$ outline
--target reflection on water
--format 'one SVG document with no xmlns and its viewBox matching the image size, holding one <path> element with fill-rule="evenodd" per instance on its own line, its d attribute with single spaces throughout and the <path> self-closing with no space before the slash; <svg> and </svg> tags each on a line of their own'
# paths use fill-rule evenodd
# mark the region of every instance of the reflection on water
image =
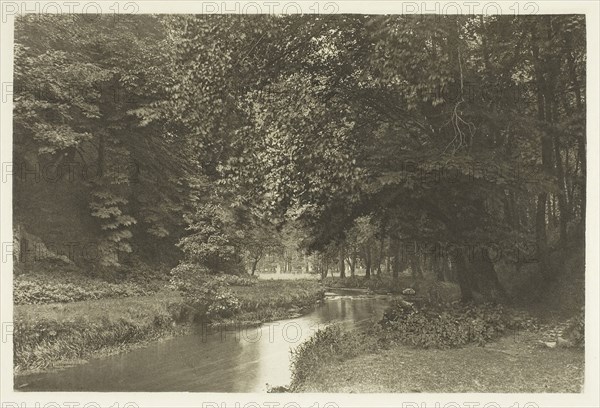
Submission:
<svg viewBox="0 0 600 408">
<path fill-rule="evenodd" d="M 153 344 L 124 354 L 93 360 L 85 364 L 57 372 L 15 377 L 15 388 L 24 391 L 192 391 L 215 392 L 257 392 L 266 391 L 266 385 L 287 385 L 290 381 L 290 351 L 311 336 L 317 330 L 334 321 L 339 321 L 350 327 L 365 324 L 373 319 L 381 317 L 388 302 L 387 298 L 359 296 L 339 296 L 328 298 L 311 314 L 299 318 L 268 323 L 257 327 L 220 331 L 199 327 L 196 333 Z"/>
</svg>

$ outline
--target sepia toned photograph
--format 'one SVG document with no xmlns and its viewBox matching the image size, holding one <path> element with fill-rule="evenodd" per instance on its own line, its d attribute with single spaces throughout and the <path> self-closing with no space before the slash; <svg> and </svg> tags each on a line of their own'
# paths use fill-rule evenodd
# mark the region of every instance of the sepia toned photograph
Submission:
<svg viewBox="0 0 600 408">
<path fill-rule="evenodd" d="M 292 393 L 459 393 L 582 393 L 591 386 L 586 374 L 586 332 L 586 216 L 597 211 L 586 206 L 588 165 L 598 152 L 589 150 L 587 116 L 589 95 L 588 78 L 589 19 L 585 13 L 486 12 L 450 14 L 345 12 L 334 3 L 303 3 L 298 10 L 244 13 L 242 9 L 199 13 L 141 12 L 134 3 L 116 2 L 120 12 L 47 13 L 42 10 L 14 15 L 11 86 L 2 91 L 12 102 L 11 121 L 12 153 L 2 164 L 3 207 L 12 192 L 12 242 L 2 244 L 2 284 L 12 286 L 12 319 L 3 329 L 3 349 L 11 346 L 12 366 L 2 361 L 2 374 L 11 378 L 14 392 L 132 392 L 255 393 L 282 395 Z"/>
</svg>

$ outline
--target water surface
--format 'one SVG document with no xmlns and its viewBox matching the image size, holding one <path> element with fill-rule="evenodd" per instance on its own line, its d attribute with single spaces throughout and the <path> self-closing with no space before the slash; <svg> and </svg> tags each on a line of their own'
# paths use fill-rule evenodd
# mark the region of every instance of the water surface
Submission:
<svg viewBox="0 0 600 408">
<path fill-rule="evenodd" d="M 334 296 L 328 298 L 310 314 L 298 318 L 268 323 L 252 328 L 228 330 L 208 330 L 199 326 L 194 333 L 159 342 L 122 354 L 91 360 L 84 364 L 59 371 L 15 377 L 15 389 L 24 391 L 165 391 L 226 392 L 264 392 L 270 386 L 287 385 L 290 381 L 290 352 L 326 324 L 337 321 L 349 327 L 367 324 L 370 320 L 380 318 L 388 302 L 388 298 L 369 296 Z"/>
</svg>

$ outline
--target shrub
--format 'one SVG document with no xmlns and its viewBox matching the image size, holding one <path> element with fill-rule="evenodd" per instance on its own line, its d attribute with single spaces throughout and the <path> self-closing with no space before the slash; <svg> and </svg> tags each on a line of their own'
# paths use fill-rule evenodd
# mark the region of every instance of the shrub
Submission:
<svg viewBox="0 0 600 408">
<path fill-rule="evenodd" d="M 206 317 L 210 319 L 225 318 L 231 317 L 240 310 L 240 302 L 232 292 L 222 287 L 220 287 L 215 291 L 210 304 L 207 309 Z"/>
<path fill-rule="evenodd" d="M 240 302 L 237 298 L 227 287 L 228 286 L 224 277 L 210 275 L 208 270 L 204 267 L 198 265 L 186 263 L 182 263 L 172 270 L 171 285 L 181 293 L 186 303 L 196 311 L 196 320 L 223 318 L 230 317 L 240 310 Z"/>
<path fill-rule="evenodd" d="M 428 306 L 417 308 L 413 305 L 402 301 L 397 301 L 386 311 L 380 323 L 383 328 L 388 331 L 387 336 L 388 340 L 396 341 L 413 346 L 427 348 L 431 347 L 438 348 L 459 347 L 470 343 L 483 344 L 499 335 L 508 329 L 522 329 L 524 324 L 521 319 L 506 312 L 502 306 L 489 304 L 481 305 L 455 305 L 441 309 Z"/>
</svg>

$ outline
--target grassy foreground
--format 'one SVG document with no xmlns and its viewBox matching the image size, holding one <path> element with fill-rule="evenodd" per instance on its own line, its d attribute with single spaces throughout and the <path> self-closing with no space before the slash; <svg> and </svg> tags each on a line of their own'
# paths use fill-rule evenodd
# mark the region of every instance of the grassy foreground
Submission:
<svg viewBox="0 0 600 408">
<path fill-rule="evenodd" d="M 117 353 L 154 341 L 187 332 L 193 313 L 177 292 L 164 290 L 153 295 L 113 299 L 88 300 L 79 302 L 25 305 L 16 305 L 14 310 L 14 365 L 16 374 L 53 369 L 76 364 L 93 357 Z M 240 300 L 241 306 L 240 311 L 230 319 L 211 322 L 215 325 L 226 325 L 253 324 L 295 316 L 310 309 L 323 295 L 323 288 L 315 281 L 299 280 L 295 281 L 258 281 L 256 285 L 247 287 L 231 286 L 232 290 Z"/>
<path fill-rule="evenodd" d="M 366 352 L 354 358 L 331 362 L 315 369 L 311 375 L 295 388 L 295 392 L 373 393 L 456 392 L 485 392 L 504 393 L 525 392 L 529 393 L 546 392 L 581 392 L 583 383 L 585 357 L 583 349 L 543 348 L 536 344 L 536 334 L 526 332 L 515 336 L 505 336 L 482 347 L 474 345 L 456 349 L 419 349 L 406 346 L 398 346 L 372 353 Z"/>
</svg>

